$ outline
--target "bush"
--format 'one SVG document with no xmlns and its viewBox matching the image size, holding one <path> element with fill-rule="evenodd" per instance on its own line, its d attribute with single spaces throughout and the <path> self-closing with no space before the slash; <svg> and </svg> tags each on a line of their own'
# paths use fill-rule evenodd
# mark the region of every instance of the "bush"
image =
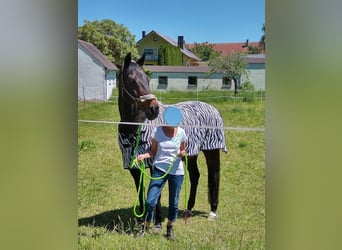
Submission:
<svg viewBox="0 0 342 250">
<path fill-rule="evenodd" d="M 249 81 L 247 81 L 245 82 L 240 85 L 240 89 L 244 91 L 253 91 L 255 90 L 254 85 Z"/>
</svg>

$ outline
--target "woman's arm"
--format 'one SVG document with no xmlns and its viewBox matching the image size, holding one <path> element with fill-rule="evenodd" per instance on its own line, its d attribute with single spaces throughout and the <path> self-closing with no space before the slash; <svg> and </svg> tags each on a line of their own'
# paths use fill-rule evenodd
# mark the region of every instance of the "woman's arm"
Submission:
<svg viewBox="0 0 342 250">
<path fill-rule="evenodd" d="M 153 158 L 155 155 L 157 151 L 157 141 L 154 139 L 152 139 L 151 144 L 150 151 L 143 154 L 138 155 L 137 158 L 138 162 L 140 162 L 147 158 Z"/>
<path fill-rule="evenodd" d="M 181 142 L 180 147 L 180 153 L 177 155 L 181 158 L 183 158 L 184 157 L 186 153 L 185 149 L 186 147 L 186 143 L 185 142 Z"/>
</svg>

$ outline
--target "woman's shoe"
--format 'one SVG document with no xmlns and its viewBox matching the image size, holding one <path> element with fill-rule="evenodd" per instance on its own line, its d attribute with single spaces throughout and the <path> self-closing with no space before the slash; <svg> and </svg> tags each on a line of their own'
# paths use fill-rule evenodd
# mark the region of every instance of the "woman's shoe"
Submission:
<svg viewBox="0 0 342 250">
<path fill-rule="evenodd" d="M 167 225 L 167 232 L 166 236 L 168 240 L 175 240 L 175 238 L 172 225 Z"/>
</svg>

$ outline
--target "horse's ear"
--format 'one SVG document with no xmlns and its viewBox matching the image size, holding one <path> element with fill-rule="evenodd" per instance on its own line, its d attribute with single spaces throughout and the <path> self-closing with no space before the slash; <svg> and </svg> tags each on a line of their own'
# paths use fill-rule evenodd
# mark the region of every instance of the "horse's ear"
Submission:
<svg viewBox="0 0 342 250">
<path fill-rule="evenodd" d="M 132 59 L 131 58 L 131 52 L 129 52 L 126 56 L 124 62 L 124 68 L 128 68 L 130 64 Z"/>
<path fill-rule="evenodd" d="M 137 60 L 137 64 L 140 64 L 138 65 L 143 66 L 145 59 L 145 51 L 142 56 L 140 56 L 142 57 Z"/>
</svg>

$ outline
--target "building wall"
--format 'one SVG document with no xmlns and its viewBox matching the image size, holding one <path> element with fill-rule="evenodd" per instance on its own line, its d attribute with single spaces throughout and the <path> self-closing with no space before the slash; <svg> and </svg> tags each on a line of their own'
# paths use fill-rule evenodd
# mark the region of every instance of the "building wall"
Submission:
<svg viewBox="0 0 342 250">
<path fill-rule="evenodd" d="M 158 61 L 159 49 L 161 45 L 171 45 L 162 38 L 156 34 L 152 34 L 148 37 L 147 37 L 138 44 L 138 51 L 140 55 L 142 55 L 144 51 L 144 49 L 153 49 L 153 58 L 149 58 L 151 57 L 149 55 L 145 55 L 145 64 L 148 65 L 158 65 Z M 194 60 L 183 54 L 182 54 L 184 65 L 198 65 L 198 63 Z M 156 40 L 153 40 L 155 36 Z"/>
<path fill-rule="evenodd" d="M 107 97 L 106 95 L 107 100 L 112 96 L 112 92 L 113 90 L 116 86 L 116 72 L 114 71 L 107 71 L 106 75 L 106 79 L 107 93 L 106 91 Z"/>
<path fill-rule="evenodd" d="M 158 86 L 158 82 L 159 76 L 168 76 L 168 84 L 166 90 L 189 90 L 188 83 L 188 76 L 197 76 L 197 90 L 214 89 L 222 89 L 222 74 L 215 74 L 208 76 L 204 73 L 184 73 L 176 72 L 178 73 L 168 72 L 153 72 L 152 77 L 150 81 L 150 86 L 152 90 L 160 89 Z"/>
<path fill-rule="evenodd" d="M 254 86 L 255 90 L 265 90 L 265 64 L 250 64 L 247 66 L 247 70 L 248 70 L 250 74 L 249 76 L 249 80 Z M 246 80 L 242 79 L 241 78 L 241 83 L 242 83 Z"/>
<path fill-rule="evenodd" d="M 106 73 L 104 67 L 95 60 L 79 45 L 78 48 L 78 99 L 84 100 L 99 100 L 106 101 L 111 96 L 113 87 L 115 87 L 115 80 L 116 76 L 114 70 Z"/>
<path fill-rule="evenodd" d="M 185 73 L 177 72 L 153 72 L 152 77 L 150 81 L 150 85 L 152 90 L 162 89 L 169 90 L 188 90 L 188 76 L 197 76 L 197 90 L 204 90 L 206 89 L 219 90 L 223 89 L 223 84 L 222 77 L 223 79 L 223 74 L 218 73 L 208 76 L 204 73 L 193 73 L 189 72 Z M 265 90 L 265 69 L 264 65 L 256 67 L 249 67 L 249 80 L 254 86 L 256 90 Z M 158 80 L 159 76 L 168 76 L 168 83 L 167 88 L 159 88 L 158 84 Z M 234 90 L 234 85 L 233 80 L 230 88 L 224 87 L 225 90 Z M 241 79 L 242 84 L 247 79 Z"/>
</svg>

